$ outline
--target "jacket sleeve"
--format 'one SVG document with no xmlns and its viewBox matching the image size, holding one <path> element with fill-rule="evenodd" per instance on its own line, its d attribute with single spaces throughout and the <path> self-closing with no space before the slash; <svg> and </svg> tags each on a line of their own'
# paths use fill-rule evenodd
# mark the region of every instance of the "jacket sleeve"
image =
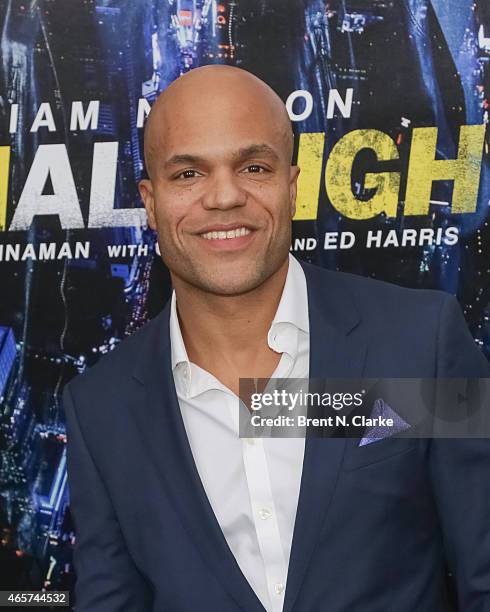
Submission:
<svg viewBox="0 0 490 612">
<path fill-rule="evenodd" d="M 466 612 L 490 612 L 490 439 L 432 439 L 430 446 L 430 467 L 434 493 L 441 525 L 447 562 L 456 584 L 460 609 Z M 438 378 L 490 378 L 490 364 L 473 341 L 458 303 L 454 297 L 448 295 L 444 299 L 441 307 L 438 340 L 436 374 Z"/>
<path fill-rule="evenodd" d="M 74 555 L 74 562 L 77 579 L 75 589 L 75 611 L 80 612 L 148 612 L 151 608 L 149 587 L 135 566 L 129 554 L 108 493 L 83 437 L 69 384 L 63 389 L 62 400 L 66 418 L 67 436 L 67 464 L 70 499 L 70 508 L 75 525 L 76 539 Z"/>
</svg>

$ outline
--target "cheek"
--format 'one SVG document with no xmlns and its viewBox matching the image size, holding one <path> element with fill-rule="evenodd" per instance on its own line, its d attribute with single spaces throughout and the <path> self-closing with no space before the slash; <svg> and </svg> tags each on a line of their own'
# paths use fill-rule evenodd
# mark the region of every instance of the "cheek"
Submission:
<svg viewBox="0 0 490 612">
<path fill-rule="evenodd" d="M 289 201 L 289 189 L 277 182 L 269 182 L 265 181 L 248 187 L 247 191 L 250 200 L 255 202 L 267 210 L 276 215 L 279 210 L 284 207 L 285 203 Z"/>
<path fill-rule="evenodd" d="M 165 194 L 167 196 L 159 198 L 156 202 L 156 208 L 157 226 L 159 230 L 167 234 L 173 234 L 179 231 L 180 227 L 188 215 L 190 207 L 187 199 L 184 198 L 182 194 Z"/>
<path fill-rule="evenodd" d="M 264 189 L 261 199 L 262 205 L 266 210 L 276 228 L 278 232 L 291 221 L 290 195 L 288 189 L 282 189 L 279 191 L 276 187 L 276 189 L 268 191 Z"/>
</svg>

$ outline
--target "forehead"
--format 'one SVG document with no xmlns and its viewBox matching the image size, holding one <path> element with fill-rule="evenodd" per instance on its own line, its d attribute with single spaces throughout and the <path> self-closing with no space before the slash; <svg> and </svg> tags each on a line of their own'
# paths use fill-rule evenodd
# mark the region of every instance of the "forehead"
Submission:
<svg viewBox="0 0 490 612">
<path fill-rule="evenodd" d="M 161 116 L 154 126 L 154 151 L 156 159 L 163 160 L 175 154 L 188 153 L 203 155 L 228 154 L 254 143 L 263 143 L 272 147 L 279 156 L 286 155 L 285 143 L 288 126 L 279 108 L 251 91 L 224 95 L 214 94 L 210 92 L 202 92 L 199 96 L 189 96 L 173 101 L 162 109 Z"/>
</svg>

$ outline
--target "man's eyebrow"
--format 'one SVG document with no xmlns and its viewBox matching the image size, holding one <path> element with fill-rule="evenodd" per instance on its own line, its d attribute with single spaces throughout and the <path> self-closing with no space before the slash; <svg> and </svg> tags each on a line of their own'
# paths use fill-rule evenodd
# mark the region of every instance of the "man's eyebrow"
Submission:
<svg viewBox="0 0 490 612">
<path fill-rule="evenodd" d="M 252 144 L 252 145 L 239 149 L 234 156 L 238 159 L 244 159 L 252 157 L 258 155 L 266 155 L 272 157 L 277 160 L 279 160 L 279 156 L 274 149 L 270 146 L 266 144 Z"/>
<path fill-rule="evenodd" d="M 164 168 L 171 166 L 177 165 L 186 164 L 192 165 L 204 162 L 204 158 L 197 155 L 187 154 L 176 154 L 167 160 L 164 164 Z"/>
</svg>

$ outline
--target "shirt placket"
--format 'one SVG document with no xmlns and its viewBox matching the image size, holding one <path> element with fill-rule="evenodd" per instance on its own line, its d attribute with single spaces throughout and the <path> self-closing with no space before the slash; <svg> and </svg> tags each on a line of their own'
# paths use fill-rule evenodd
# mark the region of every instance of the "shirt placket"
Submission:
<svg viewBox="0 0 490 612">
<path fill-rule="evenodd" d="M 286 583 L 287 571 L 277 518 L 277 513 L 272 492 L 266 454 L 262 439 L 247 438 L 242 440 L 243 457 L 252 511 L 252 515 L 262 558 L 264 563 L 268 591 L 271 604 L 270 612 L 281 612 L 283 606 L 284 594 Z"/>
<path fill-rule="evenodd" d="M 264 444 L 262 438 L 242 438 L 242 454 L 254 525 L 260 552 L 264 565 L 267 587 L 270 603 L 269 612 L 282 612 L 287 575 L 287 569 L 270 479 L 268 464 Z M 239 435 L 239 425 L 238 410 L 232 410 L 232 420 L 236 435 Z M 237 398 L 241 410 L 246 408 Z"/>
</svg>

